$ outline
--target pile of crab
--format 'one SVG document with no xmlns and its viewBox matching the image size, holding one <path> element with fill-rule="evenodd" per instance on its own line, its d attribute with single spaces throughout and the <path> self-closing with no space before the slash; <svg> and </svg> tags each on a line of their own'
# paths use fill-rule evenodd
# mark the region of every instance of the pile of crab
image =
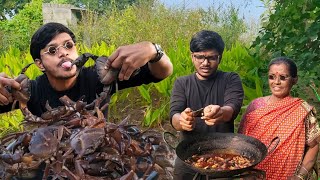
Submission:
<svg viewBox="0 0 320 180">
<path fill-rule="evenodd" d="M 168 163 L 164 163 L 165 157 L 167 150 L 162 143 L 162 135 L 152 130 L 142 131 L 135 125 L 128 125 L 129 116 L 117 124 L 107 121 L 103 113 L 107 105 L 102 103 L 110 95 L 106 92 L 102 92 L 93 103 L 88 104 L 81 99 L 75 102 L 66 96 L 59 98 L 63 105 L 55 108 L 51 108 L 48 102 L 46 105 L 47 112 L 43 113 L 40 118 L 34 115 L 27 108 L 26 103 L 28 100 L 28 78 L 22 73 L 17 79 L 24 87 L 19 91 L 12 90 L 13 96 L 17 99 L 20 104 L 20 108 L 25 117 L 24 124 L 28 125 L 29 129 L 28 131 L 11 134 L 1 138 L 0 147 L 0 179 L 22 178 L 37 179 L 69 179 L 73 180 L 86 179 L 151 179 L 156 178 L 160 171 L 164 171 Z"/>
</svg>

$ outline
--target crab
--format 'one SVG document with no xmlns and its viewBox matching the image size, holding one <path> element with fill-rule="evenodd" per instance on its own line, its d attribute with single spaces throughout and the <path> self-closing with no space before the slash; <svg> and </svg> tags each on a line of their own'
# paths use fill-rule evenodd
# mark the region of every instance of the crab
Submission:
<svg viewBox="0 0 320 180">
<path fill-rule="evenodd" d="M 39 128 L 34 130 L 30 132 L 19 133 L 15 135 L 9 135 L 3 138 L 1 142 L 1 147 L 5 147 L 5 149 L 0 155 L 0 159 L 3 163 L 11 165 L 15 167 L 17 163 L 21 165 L 17 167 L 11 169 L 17 171 L 12 174 L 18 174 L 22 170 L 26 168 L 34 167 L 31 169 L 37 169 L 42 162 L 49 164 L 51 159 L 50 158 L 55 156 L 57 151 L 59 148 L 59 144 L 61 140 L 64 136 L 68 136 L 71 132 L 63 126 L 49 126 L 47 127 Z M 19 136 L 15 140 L 7 145 L 6 144 L 11 138 L 15 138 L 15 136 Z"/>
<path fill-rule="evenodd" d="M 19 101 L 22 112 L 25 116 L 24 123 L 29 123 L 37 125 L 35 129 L 19 133 L 11 134 L 1 139 L 0 146 L 0 178 L 4 179 L 16 176 L 23 177 L 45 165 L 43 178 L 80 180 L 81 179 L 94 179 L 98 180 L 107 179 L 130 179 L 147 178 L 154 168 L 155 164 L 153 161 L 152 152 L 159 141 L 156 136 L 141 131 L 134 125 L 127 125 L 129 116 L 118 124 L 107 121 L 103 112 L 108 107 L 108 103 L 102 104 L 102 102 L 108 102 L 111 97 L 110 91 L 112 82 L 115 81 L 118 74 L 118 70 L 108 66 L 109 62 L 107 57 L 99 57 L 86 53 L 73 62 L 79 69 L 91 56 L 95 61 L 95 68 L 97 69 L 100 80 L 104 85 L 103 90 L 94 101 L 89 104 L 83 101 L 86 97 L 81 97 L 78 101 L 74 101 L 65 95 L 59 99 L 63 105 L 58 107 L 52 108 L 48 102 L 46 104 L 47 111 L 39 117 L 32 114 L 28 109 L 26 104 L 30 97 L 30 81 L 24 74 L 26 67 L 16 80 L 21 83 L 23 88 L 19 90 L 8 89 L 12 92 L 15 100 Z"/>
<path fill-rule="evenodd" d="M 11 92 L 14 99 L 15 100 L 12 106 L 12 110 L 15 107 L 16 103 L 16 102 L 20 102 L 20 107 L 26 107 L 26 105 L 29 100 L 31 95 L 30 90 L 31 92 L 31 83 L 29 79 L 25 74 L 25 73 L 29 66 L 30 66 L 35 63 L 30 63 L 23 68 L 20 73 L 15 79 L 16 81 L 20 83 L 21 87 L 21 89 L 20 90 L 14 89 L 9 86 L 7 86 L 5 87 L 8 92 Z"/>
<path fill-rule="evenodd" d="M 109 60 L 107 56 L 101 56 L 99 57 L 89 53 L 85 53 L 80 56 L 74 61 L 73 60 L 72 65 L 76 65 L 78 69 L 82 67 L 89 59 L 90 58 L 94 60 L 95 62 L 95 67 L 98 74 L 100 80 L 102 84 L 108 85 L 115 81 L 119 73 L 120 69 L 116 69 L 111 67 L 108 62 Z"/>
</svg>

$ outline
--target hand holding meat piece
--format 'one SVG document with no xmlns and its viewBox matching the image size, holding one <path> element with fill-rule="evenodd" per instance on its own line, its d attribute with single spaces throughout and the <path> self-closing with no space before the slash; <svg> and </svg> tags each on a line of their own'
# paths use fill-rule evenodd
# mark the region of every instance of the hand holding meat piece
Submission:
<svg viewBox="0 0 320 180">
<path fill-rule="evenodd" d="M 223 112 L 222 108 L 218 105 L 209 105 L 204 108 L 204 113 L 201 119 L 205 120 L 205 123 L 210 126 L 214 125 L 223 121 Z"/>
</svg>

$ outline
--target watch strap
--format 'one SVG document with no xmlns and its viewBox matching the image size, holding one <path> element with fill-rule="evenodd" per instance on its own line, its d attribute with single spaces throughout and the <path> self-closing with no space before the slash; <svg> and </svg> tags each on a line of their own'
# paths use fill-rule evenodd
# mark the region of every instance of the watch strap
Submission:
<svg viewBox="0 0 320 180">
<path fill-rule="evenodd" d="M 155 43 L 152 43 L 154 46 L 156 50 L 156 54 L 155 58 L 154 58 L 148 62 L 153 63 L 158 62 L 162 57 L 164 54 L 164 53 L 160 45 Z"/>
</svg>

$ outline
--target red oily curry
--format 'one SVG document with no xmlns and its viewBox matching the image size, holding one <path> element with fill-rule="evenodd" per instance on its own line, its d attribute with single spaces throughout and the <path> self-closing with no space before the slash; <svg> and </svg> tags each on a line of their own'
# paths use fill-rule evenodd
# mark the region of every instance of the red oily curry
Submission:
<svg viewBox="0 0 320 180">
<path fill-rule="evenodd" d="M 240 155 L 228 153 L 224 153 L 210 152 L 212 153 L 208 153 L 201 155 L 197 155 L 197 154 L 192 156 L 186 160 L 184 161 L 198 168 L 212 170 L 218 171 L 231 170 L 240 169 L 248 167 L 254 164 L 254 160 L 251 160 L 248 158 Z"/>
</svg>

